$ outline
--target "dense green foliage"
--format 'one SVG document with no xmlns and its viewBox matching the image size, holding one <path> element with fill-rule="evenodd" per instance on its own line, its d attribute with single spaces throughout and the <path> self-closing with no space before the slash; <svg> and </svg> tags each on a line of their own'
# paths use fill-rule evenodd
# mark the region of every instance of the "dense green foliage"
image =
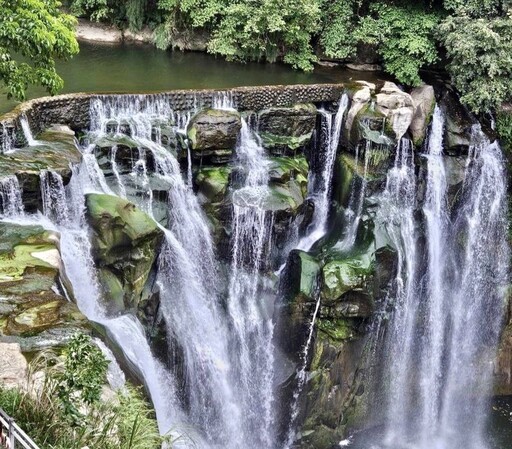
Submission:
<svg viewBox="0 0 512 449">
<path fill-rule="evenodd" d="M 421 6 L 414 4 L 401 6 L 378 2 L 371 5 L 369 14 L 361 19 L 358 27 L 354 33 L 358 41 L 370 45 L 374 45 L 381 56 L 386 70 L 403 83 L 414 86 L 421 84 L 421 80 L 419 76 L 419 70 L 423 67 L 435 63 L 438 59 L 436 44 L 432 37 L 440 19 L 438 14 L 427 11 Z"/>
<path fill-rule="evenodd" d="M 56 93 L 63 87 L 63 81 L 57 74 L 55 68 L 55 58 L 65 59 L 78 52 L 78 46 L 74 34 L 75 19 L 71 15 L 62 14 L 59 9 L 60 3 L 56 0 L 0 0 L 0 80 L 6 86 L 8 96 L 18 99 L 24 99 L 26 90 L 29 85 L 42 85 L 52 94 Z"/>
<path fill-rule="evenodd" d="M 281 60 L 297 68 L 310 71 L 319 54 L 332 58 L 365 62 L 369 55 L 383 64 L 385 70 L 405 85 L 414 86 L 421 83 L 420 71 L 439 63 L 447 68 L 455 86 L 461 93 L 463 102 L 476 112 L 492 109 L 512 97 L 512 9 L 508 0 L 294 0 L 71 0 L 72 11 L 99 20 L 107 20 L 136 29 L 146 24 L 155 29 L 155 44 L 164 49 L 175 46 L 179 37 L 181 43 L 198 31 L 208 38 L 206 44 L 209 52 L 221 55 L 230 60 Z"/>
<path fill-rule="evenodd" d="M 452 81 L 462 94 L 461 100 L 472 109 L 478 112 L 482 112 L 498 106 L 504 101 L 511 98 L 512 88 L 512 21 L 508 18 L 475 19 L 469 16 L 455 17 L 451 16 L 441 24 L 440 29 L 449 59 L 448 69 L 452 77 Z"/>
<path fill-rule="evenodd" d="M 282 61 L 302 70 L 311 70 L 319 55 L 357 62 L 378 62 L 403 85 L 414 86 L 421 83 L 420 70 L 438 65 L 446 67 L 464 103 L 477 112 L 493 109 L 512 98 L 512 0 L 203 0 L 66 0 L 72 14 L 136 30 L 148 25 L 153 31 L 158 48 L 184 47 L 199 36 L 199 48 L 204 44 L 209 52 L 223 56 L 229 60 Z M 62 87 L 62 81 L 55 72 L 54 59 L 71 57 L 78 49 L 72 33 L 73 18 L 60 12 L 58 0 L 20 0 L 15 2 L 0 0 L 0 77 L 7 88 L 8 95 L 23 99 L 28 84 L 42 84 L 53 94 Z"/>
<path fill-rule="evenodd" d="M 512 150 L 512 109 L 502 110 L 498 112 L 496 122 L 496 126 L 499 137 L 503 147 L 507 152 L 510 157 Z"/>
<path fill-rule="evenodd" d="M 61 357 L 51 352 L 43 353 L 31 363 L 31 376 L 26 390 L 0 388 L 0 405 L 35 441 L 41 447 L 56 449 L 80 449 L 84 447 L 108 449 L 159 449 L 163 441 L 159 434 L 153 412 L 139 389 L 127 387 L 116 392 L 115 396 L 106 401 L 101 401 L 101 393 L 106 381 L 106 371 L 108 363 L 102 353 L 87 336 L 78 335 L 72 340 Z"/>
</svg>

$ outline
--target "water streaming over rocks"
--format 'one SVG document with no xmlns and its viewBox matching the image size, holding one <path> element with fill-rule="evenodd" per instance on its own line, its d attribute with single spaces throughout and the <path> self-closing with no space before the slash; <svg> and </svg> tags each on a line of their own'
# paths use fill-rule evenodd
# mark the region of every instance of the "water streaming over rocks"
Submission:
<svg viewBox="0 0 512 449">
<path fill-rule="evenodd" d="M 267 265 L 272 243 L 273 214 L 264 207 L 269 195 L 268 186 L 268 162 L 264 151 L 247 122 L 243 119 L 239 145 L 237 149 L 237 163 L 243 179 L 241 187 L 233 192 L 233 224 L 231 272 L 229 286 L 228 310 L 231 318 L 234 338 L 231 347 L 237 357 L 235 358 L 239 377 L 236 381 L 240 390 L 243 403 L 244 417 L 243 428 L 246 443 L 253 447 L 271 448 L 273 441 L 273 392 L 272 303 L 265 303 L 266 299 L 262 294 L 262 287 L 264 280 L 260 276 L 260 271 Z"/>
<path fill-rule="evenodd" d="M 32 146 L 37 145 L 37 141 L 34 139 L 27 116 L 23 114 L 20 118 L 20 123 L 23 133 L 25 139 L 28 145 L 28 146 Z"/>
<path fill-rule="evenodd" d="M 506 187 L 502 157 L 498 144 L 490 142 L 476 124 L 473 129 L 461 198 L 449 209 L 447 182 L 443 156 L 443 136 L 444 118 L 440 109 L 436 107 L 426 153 L 426 190 L 422 208 L 425 219 L 425 246 L 421 245 L 421 229 L 415 216 L 416 202 L 416 179 L 413 168 L 411 147 L 403 138 L 397 150 L 395 164 L 388 174 L 386 190 L 383 194 L 380 219 L 385 225 L 391 242 L 397 251 L 398 261 L 394 294 L 388 303 L 391 313 L 385 344 L 385 377 L 389 383 L 385 408 L 386 428 L 384 443 L 386 447 L 453 448 L 486 448 L 484 440 L 485 411 L 497 341 L 503 314 L 503 291 L 508 271 L 508 248 L 504 243 L 506 232 Z"/>
<path fill-rule="evenodd" d="M 297 248 L 303 250 L 309 250 L 313 244 L 325 234 L 331 198 L 332 188 L 333 171 L 341 135 L 343 120 L 349 104 L 349 98 L 346 93 L 340 98 L 337 112 L 333 114 L 322 109 L 318 110 L 322 117 L 322 123 L 324 135 L 324 146 L 321 164 L 321 172 L 318 181 L 312 183 L 314 187 L 310 193 L 315 203 L 315 213 L 308 233 L 300 241 Z"/>
<path fill-rule="evenodd" d="M 16 176 L 11 175 L 0 180 L 0 212 L 5 217 L 15 217 L 23 214 L 24 208 L 22 200 L 22 194 L 19 182 Z"/>
<path fill-rule="evenodd" d="M 294 447 L 300 439 L 301 400 L 310 379 L 310 351 L 315 350 L 316 323 L 324 319 L 325 279 L 316 272 L 301 349 L 296 365 L 290 368 L 290 415 L 285 423 L 277 423 L 276 367 L 285 362 L 276 347 L 274 313 L 277 290 L 275 228 L 279 218 L 274 209 L 270 158 L 250 117 L 241 119 L 241 129 L 230 167 L 228 194 L 230 220 L 226 233 L 230 248 L 222 255 L 212 232 L 212 226 L 194 191 L 195 162 L 187 138 L 187 126 L 194 111 L 173 111 L 165 94 L 93 97 L 90 106 L 91 127 L 82 144 L 82 164 L 72 167 L 71 181 L 66 187 L 62 176 L 50 169 L 40 171 L 43 225 L 50 221 L 61 235 L 60 252 L 80 310 L 91 320 L 104 327 L 110 340 L 120 348 L 128 364 L 144 381 L 156 410 L 160 431 L 190 435 L 179 440 L 175 447 L 207 449 L 273 449 Z M 491 365 L 497 343 L 503 310 L 502 289 L 506 282 L 509 253 L 505 244 L 506 218 L 506 186 L 501 152 L 497 143 L 491 143 L 478 125 L 474 126 L 460 196 L 451 198 L 443 145 L 445 117 L 436 106 L 424 154 L 419 154 L 407 137 L 400 138 L 381 190 L 369 192 L 367 177 L 378 145 L 362 138 L 356 147 L 354 176 L 342 222 L 341 239 L 329 249 L 344 255 L 359 251 L 357 239 L 370 194 L 377 231 L 396 252 L 394 280 L 374 323 L 374 345 L 381 336 L 384 432 L 378 446 L 429 449 L 484 449 L 483 428 Z M 113 313 L 105 302 L 86 217 L 85 199 L 92 191 L 124 198 L 134 203 L 155 221 L 162 240 L 154 266 L 153 286 L 159 301 L 155 324 L 165 339 L 167 354 L 157 353 L 148 341 L 148 330 L 129 307 Z M 315 205 L 312 221 L 303 238 L 280 247 L 309 251 L 328 232 L 338 149 L 350 98 L 342 95 L 336 114 L 319 109 L 324 133 L 319 173 L 308 185 L 308 196 Z M 0 182 L 0 213 L 11 220 L 24 215 L 19 179 L 11 175 Z M 220 92 L 213 99 L 213 108 L 231 111 L 236 109 L 230 92 Z M 28 145 L 36 145 L 25 117 L 20 118 Z M 124 383 L 119 371 L 110 373 L 116 386 Z M 306 255 L 312 258 L 326 249 L 322 248 Z"/>
</svg>

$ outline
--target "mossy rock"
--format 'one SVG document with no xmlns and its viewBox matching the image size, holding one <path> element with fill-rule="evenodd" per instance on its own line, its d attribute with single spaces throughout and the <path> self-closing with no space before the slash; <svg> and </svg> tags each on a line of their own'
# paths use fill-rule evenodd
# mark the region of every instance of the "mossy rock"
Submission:
<svg viewBox="0 0 512 449">
<path fill-rule="evenodd" d="M 204 201 L 211 203 L 218 203 L 224 200 L 227 190 L 232 169 L 231 167 L 201 167 L 197 172 L 195 176 L 194 182 L 198 192 Z"/>
<path fill-rule="evenodd" d="M 371 275 L 373 271 L 373 257 L 367 253 L 362 253 L 354 255 L 350 255 L 345 258 L 332 258 L 326 262 L 322 270 L 323 276 L 322 298 L 332 301 L 339 298 L 344 294 L 354 289 L 363 288 L 367 277 Z"/>
<path fill-rule="evenodd" d="M 0 300 L 0 333 L 4 336 L 15 337 L 22 347 L 26 346 L 22 339 L 36 337 L 43 333 L 57 328 L 69 330 L 74 333 L 81 329 L 88 329 L 88 322 L 75 305 L 60 294 L 60 277 L 61 261 L 58 249 L 58 234 L 44 230 L 41 226 L 26 226 L 9 223 L 0 223 L 0 288 L 2 292 Z"/>
<path fill-rule="evenodd" d="M 357 331 L 357 323 L 353 320 L 341 318 L 339 319 L 319 318 L 317 324 L 318 331 L 331 342 L 339 342 L 352 340 L 360 336 Z"/>
<path fill-rule="evenodd" d="M 274 154 L 284 154 L 293 153 L 298 150 L 305 148 L 309 143 L 316 125 L 316 120 L 317 110 L 314 104 L 297 104 L 291 107 L 275 107 L 266 109 L 258 113 L 259 132 L 262 139 L 263 146 L 268 149 Z"/>
<path fill-rule="evenodd" d="M 231 111 L 212 109 L 206 109 L 199 112 L 192 117 L 187 128 L 187 135 L 193 152 L 202 152 L 206 150 L 223 150 L 235 148 L 241 128 L 241 117 L 239 113 L 235 111 Z"/>
<path fill-rule="evenodd" d="M 118 278 L 124 290 L 124 302 L 126 307 L 131 308 L 137 306 L 156 259 L 164 233 L 152 218 L 132 203 L 119 197 L 102 194 L 86 194 L 86 201 L 87 217 L 93 231 L 92 243 L 94 260 L 99 267 L 107 269 Z M 120 299 L 110 295 L 110 290 L 104 289 L 108 299 L 118 305 Z"/>
<path fill-rule="evenodd" d="M 269 175 L 271 182 L 278 182 L 283 183 L 288 181 L 291 179 L 295 179 L 300 184 L 307 184 L 308 178 L 309 166 L 306 158 L 302 156 L 299 156 L 294 158 L 286 157 L 274 157 L 270 158 Z"/>
<path fill-rule="evenodd" d="M 42 208 L 40 177 L 41 171 L 48 170 L 58 173 L 63 179 L 64 184 L 68 183 L 71 176 L 71 166 L 81 163 L 82 155 L 74 142 L 74 137 L 69 134 L 51 130 L 44 133 L 39 137 L 49 139 L 46 141 L 38 140 L 38 145 L 18 149 L 14 152 L 7 154 L 0 154 L 0 179 L 11 176 L 16 176 L 18 180 L 23 193 L 23 200 L 25 207 L 28 211 L 34 211 Z"/>
</svg>

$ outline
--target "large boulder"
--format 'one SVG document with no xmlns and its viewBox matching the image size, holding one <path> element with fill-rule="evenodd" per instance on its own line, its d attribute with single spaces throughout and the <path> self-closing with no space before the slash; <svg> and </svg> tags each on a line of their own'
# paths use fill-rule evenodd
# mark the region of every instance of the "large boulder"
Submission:
<svg viewBox="0 0 512 449">
<path fill-rule="evenodd" d="M 194 182 L 197 189 L 200 201 L 204 203 L 219 203 L 223 201 L 227 192 L 231 170 L 231 167 L 221 166 L 210 166 L 206 167 L 201 167 L 197 172 L 195 176 Z"/>
<path fill-rule="evenodd" d="M 345 122 L 345 131 L 344 135 L 348 139 L 350 139 L 350 142 L 346 142 L 346 145 L 352 144 L 353 147 L 356 144 L 350 136 L 353 136 L 354 125 L 358 125 L 357 124 L 356 118 L 363 109 L 367 108 L 370 103 L 372 96 L 372 91 L 370 86 L 357 84 L 357 90 L 352 94 L 351 101 L 351 105 L 346 117 Z"/>
<path fill-rule="evenodd" d="M 187 128 L 187 134 L 194 157 L 217 155 L 216 152 L 231 152 L 236 146 L 241 127 L 241 117 L 239 113 L 235 111 L 212 109 L 206 109 L 201 111 L 192 117 Z"/>
<path fill-rule="evenodd" d="M 54 126 L 38 136 L 37 145 L 24 147 L 7 154 L 0 154 L 0 180 L 13 176 L 18 179 L 23 195 L 23 201 L 26 211 L 31 212 L 42 209 L 41 184 L 40 174 L 45 170 L 53 171 L 62 177 L 64 184 L 68 183 L 71 177 L 71 166 L 80 163 L 82 155 L 75 143 L 74 131 L 62 126 Z"/>
<path fill-rule="evenodd" d="M 347 257 L 339 256 L 331 257 L 323 267 L 323 281 L 322 297 L 327 301 L 334 301 L 339 300 L 342 296 L 348 292 L 359 289 L 363 289 L 369 276 L 373 273 L 373 254 L 364 252 L 356 255 Z"/>
<path fill-rule="evenodd" d="M 292 153 L 300 149 L 304 149 L 310 142 L 316 123 L 317 108 L 312 104 L 297 104 L 291 107 L 274 107 L 263 110 L 258 113 L 258 129 L 262 139 L 263 146 L 271 151 L 272 154 L 278 155 Z"/>
<path fill-rule="evenodd" d="M 89 327 L 88 322 L 73 303 L 64 296 L 61 281 L 65 278 L 58 248 L 59 242 L 58 234 L 44 230 L 39 226 L 24 226 L 11 223 L 0 223 L 0 289 L 2 293 L 0 297 L 0 333 L 2 341 L 19 343 L 23 351 L 33 351 L 63 344 L 77 331 L 87 331 Z"/>
<path fill-rule="evenodd" d="M 422 85 L 412 90 L 410 94 L 414 105 L 414 112 L 411 124 L 410 125 L 410 132 L 415 146 L 420 147 L 423 143 L 425 139 L 428 126 L 431 120 L 433 112 L 435 107 L 436 101 L 434 90 L 432 86 L 428 85 Z"/>
<path fill-rule="evenodd" d="M 152 218 L 132 203 L 119 197 L 102 194 L 86 194 L 86 201 L 87 217 L 93 232 L 92 237 L 93 257 L 99 269 L 99 275 L 106 301 L 107 309 L 111 312 L 119 311 L 125 309 L 136 309 L 140 302 L 158 253 L 158 250 L 163 238 L 163 232 Z"/>
<path fill-rule="evenodd" d="M 467 150 L 471 144 L 471 128 L 476 123 L 466 108 L 461 105 L 459 100 L 453 92 L 445 91 L 440 102 L 441 107 L 445 114 L 446 119 L 444 141 L 444 152 L 451 155 L 459 155 Z"/>
<path fill-rule="evenodd" d="M 412 97 L 408 94 L 399 89 L 397 85 L 391 82 L 386 82 L 379 92 L 376 96 L 376 111 L 385 116 L 387 120 L 387 125 L 393 132 L 396 139 L 403 137 L 411 125 L 414 113 L 414 105 Z"/>
</svg>

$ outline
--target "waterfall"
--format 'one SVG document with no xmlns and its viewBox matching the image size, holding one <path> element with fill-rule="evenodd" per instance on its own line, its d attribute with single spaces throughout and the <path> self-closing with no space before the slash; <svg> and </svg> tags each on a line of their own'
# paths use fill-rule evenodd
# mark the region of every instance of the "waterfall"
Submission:
<svg viewBox="0 0 512 449">
<path fill-rule="evenodd" d="M 422 373 L 420 398 L 423 408 L 421 412 L 421 428 L 423 433 L 421 437 L 427 444 L 430 437 L 427 433 L 436 426 L 437 415 L 440 405 L 440 399 L 441 381 L 443 373 L 443 346 L 446 336 L 444 317 L 447 312 L 444 302 L 446 277 L 446 263 L 444 247 L 446 242 L 449 220 L 446 199 L 447 182 L 442 153 L 443 152 L 444 116 L 440 108 L 436 106 L 434 111 L 430 134 L 428 138 L 426 194 L 423 210 L 426 222 L 426 233 L 428 262 L 427 273 L 429 281 L 426 293 L 428 297 L 425 307 L 426 322 L 425 327 L 425 345 L 429 347 L 428 353 L 422 354 L 422 360 L 421 369 Z"/>
<path fill-rule="evenodd" d="M 126 188 L 121 178 L 117 164 L 116 158 L 118 149 L 117 145 L 112 146 L 110 161 L 111 163 L 112 171 L 116 180 L 118 187 L 118 195 L 123 198 L 127 199 L 126 192 Z"/>
<path fill-rule="evenodd" d="M 5 217 L 15 217 L 23 214 L 24 208 L 22 200 L 22 192 L 17 177 L 13 175 L 0 178 L 0 212 Z"/>
<path fill-rule="evenodd" d="M 416 205 L 416 182 L 414 170 L 413 149 L 410 141 L 406 139 L 401 139 L 398 144 L 393 168 L 388 173 L 385 190 L 382 196 L 382 203 L 379 211 L 382 215 L 379 219 L 384 222 L 391 242 L 396 249 L 398 258 L 396 279 L 395 281 L 394 316 L 389 325 L 389 348 L 385 357 L 389 360 L 389 371 L 391 382 L 389 387 L 388 410 L 388 416 L 392 421 L 388 428 L 387 440 L 392 441 L 396 435 L 403 435 L 404 415 L 409 412 L 405 405 L 410 394 L 407 388 L 407 381 L 411 360 L 413 335 L 416 313 L 418 305 L 416 301 L 416 269 L 418 264 L 417 243 L 418 238 L 414 218 L 414 212 Z"/>
<path fill-rule="evenodd" d="M 447 181 L 443 157 L 444 116 L 440 109 L 436 107 L 426 150 L 425 196 L 422 207 L 425 224 L 425 246 L 421 246 L 420 227 L 414 213 L 417 207 L 415 180 L 410 146 L 403 139 L 398 148 L 394 167 L 389 171 L 378 219 L 385 227 L 391 242 L 397 251 L 398 260 L 394 294 L 388 299 L 387 308 L 392 312 L 385 338 L 385 378 L 388 384 L 385 407 L 386 427 L 384 442 L 387 447 L 403 447 L 453 449 L 481 449 L 487 447 L 483 436 L 492 369 L 503 313 L 503 288 L 506 283 L 508 267 L 508 248 L 506 243 L 506 185 L 503 160 L 498 144 L 490 142 L 476 124 L 473 129 L 464 182 L 457 202 L 449 209 Z"/>
<path fill-rule="evenodd" d="M 54 222 L 60 225 L 68 224 L 70 219 L 66 194 L 62 177 L 58 173 L 44 169 L 40 174 L 42 197 L 43 214 Z"/>
<path fill-rule="evenodd" d="M 2 144 L 0 154 L 7 154 L 14 150 L 14 143 L 15 139 L 14 135 L 14 131 L 13 129 L 8 127 L 3 124 L 2 125 Z"/>
<path fill-rule="evenodd" d="M 194 438 L 197 447 L 221 447 L 238 448 L 244 440 L 240 433 L 241 405 L 233 382 L 237 371 L 233 371 L 228 345 L 229 341 L 228 326 L 220 295 L 218 265 L 214 252 L 209 226 L 189 183 L 184 181 L 178 161 L 162 144 L 162 135 L 154 129 L 159 122 L 164 123 L 173 118 L 176 126 L 174 131 L 183 133 L 191 114 L 177 115 L 163 105 L 156 104 L 156 100 L 148 104 L 144 104 L 135 112 L 135 107 L 124 102 L 117 104 L 110 99 L 105 105 L 96 100 L 91 104 L 94 117 L 93 138 L 99 138 L 110 130 L 114 135 L 123 130 L 138 144 L 140 154 L 151 155 L 154 161 L 155 174 L 171 186 L 168 193 L 168 229 L 163 228 L 165 235 L 165 242 L 159 256 L 157 282 L 160 292 L 161 310 L 168 329 L 170 351 L 178 355 L 175 360 L 176 372 L 169 373 L 167 380 L 171 388 L 177 392 L 176 399 L 171 403 L 175 416 L 179 416 L 199 432 Z M 151 215 L 152 197 L 146 196 L 134 200 Z M 147 171 L 140 170 L 142 174 L 147 177 Z"/>
<path fill-rule="evenodd" d="M 245 178 L 243 186 L 233 192 L 232 262 L 229 289 L 228 310 L 232 321 L 233 343 L 239 377 L 237 381 L 243 403 L 244 416 L 243 426 L 241 430 L 244 434 L 244 446 L 250 447 L 271 448 L 274 440 L 273 429 L 273 356 L 272 337 L 273 333 L 272 314 L 272 304 L 265 304 L 266 299 L 262 292 L 264 281 L 260 274 L 269 256 L 272 237 L 273 214 L 265 210 L 265 202 L 270 193 L 268 189 L 268 170 L 269 162 L 255 134 L 243 119 L 239 145 L 237 149 L 237 161 Z"/>
<path fill-rule="evenodd" d="M 472 133 L 472 145 L 470 149 L 463 192 L 463 202 L 454 219 L 454 235 L 466 235 L 465 246 L 457 244 L 453 237 L 450 242 L 450 249 L 453 255 L 451 262 L 458 268 L 451 291 L 452 305 L 446 319 L 451 321 L 451 331 L 447 341 L 449 368 L 445 375 L 446 383 L 440 400 L 443 405 L 440 422 L 440 436 L 447 446 L 475 449 L 484 448 L 483 437 L 488 396 L 491 391 L 492 362 L 494 358 L 504 312 L 504 289 L 508 282 L 509 252 L 507 243 L 507 188 L 503 157 L 497 142 L 491 143 L 483 133 L 479 125 L 474 125 Z"/>
<path fill-rule="evenodd" d="M 107 315 L 102 303 L 102 297 L 91 252 L 91 246 L 88 235 L 88 229 L 83 212 L 83 196 L 84 186 L 75 184 L 80 183 L 84 178 L 75 170 L 68 190 L 70 195 L 68 202 L 72 205 L 80 204 L 81 206 L 70 210 L 63 202 L 67 195 L 59 174 L 48 172 L 42 172 L 41 192 L 43 199 L 44 211 L 53 222 L 61 236 L 60 249 L 66 274 L 73 287 L 75 299 L 80 310 L 92 321 L 101 324 L 111 336 L 134 366 L 141 372 L 155 407 L 161 433 L 167 432 L 176 419 L 169 409 L 175 398 L 171 383 L 167 379 L 167 374 L 159 362 L 153 357 L 142 326 L 134 316 L 124 315 L 112 318 Z M 79 170 L 87 170 L 85 163 Z"/>
<path fill-rule="evenodd" d="M 233 96 L 233 92 L 224 91 L 220 92 L 215 92 L 213 96 L 212 103 L 212 108 L 215 109 L 234 111 L 236 107 Z"/>
<path fill-rule="evenodd" d="M 310 194 L 314 198 L 315 211 L 311 228 L 307 235 L 299 242 L 297 249 L 308 251 L 314 243 L 325 234 L 329 209 L 331 198 L 333 171 L 340 139 L 344 115 L 349 105 L 349 98 L 347 94 L 343 94 L 339 101 L 339 106 L 335 115 L 334 115 L 322 109 L 318 110 L 322 116 L 325 128 L 326 140 L 322 157 L 321 165 L 322 167 L 319 182 L 313 184 L 318 184 Z"/>
<path fill-rule="evenodd" d="M 25 114 L 20 115 L 20 124 L 26 141 L 28 145 L 28 146 L 32 146 L 37 145 L 37 141 L 34 138 L 32 134 L 30 126 L 27 118 Z"/>
<path fill-rule="evenodd" d="M 371 157 L 372 145 L 371 141 L 367 140 L 365 142 L 364 157 L 364 167 L 361 176 L 360 186 L 358 187 L 355 181 L 357 181 L 357 177 L 355 175 L 353 182 L 348 206 L 345 212 L 346 220 L 346 229 L 343 238 L 335 247 L 340 250 L 347 251 L 353 247 L 356 241 L 357 233 L 362 214 L 367 185 L 368 164 Z M 359 145 L 356 149 L 355 167 L 356 175 L 358 175 L 359 155 Z"/>
</svg>

